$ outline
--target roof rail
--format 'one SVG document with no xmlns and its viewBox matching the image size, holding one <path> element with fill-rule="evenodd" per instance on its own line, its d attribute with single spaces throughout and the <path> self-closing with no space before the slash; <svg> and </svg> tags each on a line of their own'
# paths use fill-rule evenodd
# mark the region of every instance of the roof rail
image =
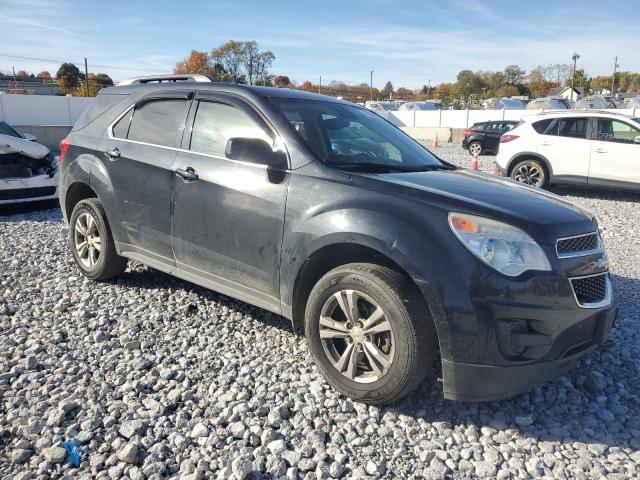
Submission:
<svg viewBox="0 0 640 480">
<path fill-rule="evenodd" d="M 210 77 L 203 74 L 168 74 L 166 75 L 159 75 L 135 77 L 127 79 L 117 83 L 117 86 L 121 86 L 137 84 L 142 84 L 159 82 L 188 82 L 209 83 L 215 81 Z"/>
<path fill-rule="evenodd" d="M 626 114 L 619 112 L 615 112 L 607 110 L 599 109 L 588 109 L 560 109 L 539 111 L 533 110 L 528 110 L 528 111 L 538 115 L 553 114 L 553 115 L 560 114 L 565 114 L 569 115 L 579 113 L 596 113 L 617 115 L 621 116 L 625 116 Z"/>
</svg>

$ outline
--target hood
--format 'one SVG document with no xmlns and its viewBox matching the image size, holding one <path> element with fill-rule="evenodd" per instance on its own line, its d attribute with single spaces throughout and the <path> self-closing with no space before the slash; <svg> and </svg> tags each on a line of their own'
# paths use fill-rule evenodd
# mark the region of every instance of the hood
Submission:
<svg viewBox="0 0 640 480">
<path fill-rule="evenodd" d="M 479 172 L 463 170 L 374 174 L 357 173 L 352 176 L 354 183 L 359 180 L 367 183 L 372 182 L 386 193 L 407 197 L 449 210 L 479 215 L 510 223 L 530 233 L 534 238 L 543 243 L 554 244 L 557 238 L 587 233 L 597 230 L 597 222 L 593 215 L 556 195 L 506 179 Z"/>
<path fill-rule="evenodd" d="M 9 154 L 16 153 L 35 159 L 39 159 L 44 157 L 49 153 L 49 149 L 45 146 L 25 139 L 3 134 L 0 134 L 0 154 Z"/>
</svg>

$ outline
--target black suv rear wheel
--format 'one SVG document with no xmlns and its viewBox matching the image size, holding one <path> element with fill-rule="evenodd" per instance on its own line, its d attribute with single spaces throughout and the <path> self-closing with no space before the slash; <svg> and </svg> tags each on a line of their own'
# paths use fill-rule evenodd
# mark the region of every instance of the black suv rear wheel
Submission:
<svg viewBox="0 0 640 480">
<path fill-rule="evenodd" d="M 437 346 L 435 329 L 424 301 L 407 278 L 403 275 L 386 267 L 373 264 L 354 263 L 338 267 L 324 275 L 313 288 L 308 299 L 305 317 L 305 332 L 310 350 L 322 374 L 335 389 L 356 400 L 371 404 L 382 404 L 397 401 L 415 389 L 430 371 Z"/>
<path fill-rule="evenodd" d="M 75 263 L 85 276 L 93 280 L 102 281 L 110 279 L 122 273 L 127 266 L 127 259 L 117 254 L 110 229 L 103 209 L 98 199 L 94 198 L 82 200 L 76 204 L 71 215 L 69 224 L 70 244 Z"/>
</svg>

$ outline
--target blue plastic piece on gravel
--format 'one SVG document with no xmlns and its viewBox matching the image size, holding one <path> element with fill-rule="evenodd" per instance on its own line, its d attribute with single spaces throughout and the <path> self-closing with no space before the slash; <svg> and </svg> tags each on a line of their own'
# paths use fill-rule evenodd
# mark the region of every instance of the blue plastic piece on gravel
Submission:
<svg viewBox="0 0 640 480">
<path fill-rule="evenodd" d="M 79 467 L 81 462 L 82 450 L 78 441 L 74 439 L 68 440 L 63 443 L 63 446 L 67 453 L 67 455 L 73 467 Z"/>
</svg>

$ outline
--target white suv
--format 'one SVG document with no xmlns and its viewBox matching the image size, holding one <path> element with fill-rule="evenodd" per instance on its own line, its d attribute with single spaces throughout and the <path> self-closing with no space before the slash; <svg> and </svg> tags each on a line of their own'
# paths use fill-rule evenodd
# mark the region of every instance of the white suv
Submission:
<svg viewBox="0 0 640 480">
<path fill-rule="evenodd" d="M 501 138 L 496 162 L 498 169 L 502 175 L 532 186 L 543 188 L 551 184 L 559 184 L 640 190 L 640 118 L 603 111 L 575 111 L 551 112 L 524 117 L 521 123 Z"/>
</svg>

